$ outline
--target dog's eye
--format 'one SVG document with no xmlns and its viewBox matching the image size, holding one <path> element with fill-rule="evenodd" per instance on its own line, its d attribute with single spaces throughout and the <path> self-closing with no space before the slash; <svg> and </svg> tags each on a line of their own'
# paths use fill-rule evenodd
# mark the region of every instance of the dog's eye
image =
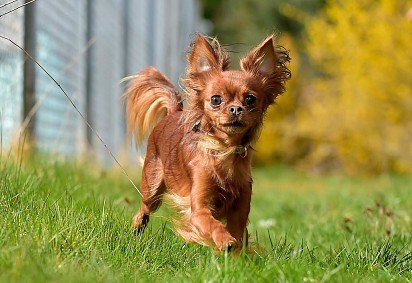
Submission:
<svg viewBox="0 0 412 283">
<path fill-rule="evenodd" d="M 222 102 L 222 97 L 219 95 L 213 95 L 211 98 L 211 105 L 215 106 L 219 106 Z"/>
<path fill-rule="evenodd" d="M 256 100 L 256 97 L 254 95 L 250 94 L 249 94 L 245 97 L 244 102 L 247 106 L 253 106 L 251 105 L 255 104 Z"/>
</svg>

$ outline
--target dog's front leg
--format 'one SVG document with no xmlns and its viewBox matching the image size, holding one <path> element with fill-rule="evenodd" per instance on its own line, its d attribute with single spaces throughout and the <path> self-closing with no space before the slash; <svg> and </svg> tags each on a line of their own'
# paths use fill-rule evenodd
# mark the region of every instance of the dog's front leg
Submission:
<svg viewBox="0 0 412 283">
<path fill-rule="evenodd" d="M 248 235 L 246 227 L 247 225 L 250 207 L 252 188 L 251 183 L 242 190 L 239 198 L 234 204 L 228 212 L 227 217 L 227 223 L 228 231 L 237 239 L 237 243 L 240 247 L 247 246 L 248 242 Z"/>
<path fill-rule="evenodd" d="M 230 234 L 223 223 L 215 218 L 212 212 L 213 194 L 211 190 L 212 186 L 208 186 L 207 181 L 202 182 L 198 179 L 192 187 L 191 196 L 191 210 L 192 212 L 190 221 L 199 231 L 202 237 L 209 241 L 213 241 L 217 249 L 222 250 L 229 249 L 236 243 L 236 239 Z"/>
<path fill-rule="evenodd" d="M 194 226 L 200 231 L 201 235 L 208 239 L 212 239 L 217 249 L 222 250 L 229 249 L 236 243 L 236 239 L 228 232 L 224 224 L 213 217 L 211 212 L 207 207 L 202 209 L 198 209 L 192 212 L 191 221 Z"/>
</svg>

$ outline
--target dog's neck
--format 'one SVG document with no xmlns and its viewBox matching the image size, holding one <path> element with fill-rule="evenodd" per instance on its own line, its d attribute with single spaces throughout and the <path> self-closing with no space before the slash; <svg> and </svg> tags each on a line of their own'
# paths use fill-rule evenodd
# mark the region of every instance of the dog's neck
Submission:
<svg viewBox="0 0 412 283">
<path fill-rule="evenodd" d="M 244 158 L 248 155 L 248 151 L 251 147 L 251 143 L 253 139 L 250 136 L 250 132 L 243 133 L 234 135 L 230 135 L 222 131 L 217 130 L 211 127 L 208 123 L 201 120 L 197 120 L 193 126 L 192 130 L 199 134 L 198 143 L 199 148 L 200 148 L 210 155 L 218 157 L 226 157 L 234 155 L 238 155 Z"/>
</svg>

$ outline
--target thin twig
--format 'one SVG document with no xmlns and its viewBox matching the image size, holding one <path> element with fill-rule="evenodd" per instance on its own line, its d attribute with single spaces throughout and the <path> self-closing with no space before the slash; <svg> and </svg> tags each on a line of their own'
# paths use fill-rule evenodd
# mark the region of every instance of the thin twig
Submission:
<svg viewBox="0 0 412 283">
<path fill-rule="evenodd" d="M 25 153 L 24 151 L 26 139 L 27 137 L 27 133 L 26 131 L 23 135 L 23 141 L 21 146 L 21 150 L 18 149 L 18 155 L 21 155 L 17 157 L 19 163 L 18 166 L 18 174 L 17 172 L 18 179 L 20 179 L 21 169 L 23 161 L 23 156 Z"/>
<path fill-rule="evenodd" d="M 0 4 L 0 9 L 9 5 L 17 1 L 20 1 L 18 0 L 13 0 L 11 1 L 10 1 L 1 5 Z"/>
<path fill-rule="evenodd" d="M 47 87 L 43 95 L 38 99 L 33 107 L 32 107 L 22 123 L 18 132 L 20 134 L 26 130 L 30 122 L 35 114 L 36 114 L 40 107 L 48 96 L 50 92 L 49 91 L 51 87 L 53 84 L 53 82 L 50 82 L 50 83 Z M 75 56 L 60 72 L 59 75 L 60 76 L 66 73 L 81 57 L 84 53 L 88 51 L 91 46 L 96 42 L 96 38 L 93 38 L 89 40 L 89 41 L 83 49 L 77 54 Z"/>
<path fill-rule="evenodd" d="M 141 192 L 140 191 L 129 176 L 125 169 L 124 168 L 117 159 L 107 145 L 103 140 L 97 131 L 92 127 L 88 121 L 81 112 L 70 97 L 62 87 L 52 75 L 36 60 L 23 48 L 16 43 L 14 41 L 7 37 L 0 35 L 0 39 L 1 38 L 8 41 L 25 53 L 27 57 L 31 59 L 37 66 L 41 68 L 46 75 L 56 84 L 66 97 L 70 103 L 81 117 L 88 127 L 95 135 L 100 141 L 110 155 L 113 159 L 118 165 L 124 174 L 139 194 L 142 196 Z"/>
<path fill-rule="evenodd" d="M 2 166 L 3 154 L 3 127 L 2 112 L 0 108 L 0 170 Z"/>
<path fill-rule="evenodd" d="M 32 3 L 36 1 L 37 0 L 32 0 L 15 8 L 4 13 L 0 15 L 0 18 L 3 17 L 3 16 L 8 14 L 23 7 Z"/>
</svg>

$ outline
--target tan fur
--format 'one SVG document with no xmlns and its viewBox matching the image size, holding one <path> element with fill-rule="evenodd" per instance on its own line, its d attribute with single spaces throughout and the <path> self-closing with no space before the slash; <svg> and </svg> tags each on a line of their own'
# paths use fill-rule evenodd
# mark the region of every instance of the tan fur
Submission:
<svg viewBox="0 0 412 283">
<path fill-rule="evenodd" d="M 207 154 L 211 155 L 215 157 L 224 159 L 235 153 L 240 152 L 241 155 L 246 156 L 249 145 L 241 146 L 235 145 L 229 146 L 222 142 L 218 139 L 211 135 L 205 134 L 198 140 L 197 144 L 198 148 L 205 152 Z"/>
<path fill-rule="evenodd" d="M 191 201 L 190 196 L 181 196 L 172 193 L 168 193 L 164 195 L 165 198 L 172 207 L 175 208 L 179 215 L 179 219 L 174 219 L 173 222 L 176 231 L 186 242 L 196 243 L 207 246 L 207 245 L 211 245 L 210 241 L 207 241 L 205 236 L 201 234 L 201 233 L 195 226 L 191 224 L 190 220 L 191 212 Z"/>
<path fill-rule="evenodd" d="M 174 112 L 182 110 L 182 105 L 180 95 L 175 91 L 173 86 L 168 79 L 153 67 L 148 67 L 140 72 L 137 76 L 129 78 L 133 80 L 125 94 L 128 131 L 134 134 L 136 140 L 139 144 L 146 138 L 156 124 L 165 116 Z"/>
</svg>

